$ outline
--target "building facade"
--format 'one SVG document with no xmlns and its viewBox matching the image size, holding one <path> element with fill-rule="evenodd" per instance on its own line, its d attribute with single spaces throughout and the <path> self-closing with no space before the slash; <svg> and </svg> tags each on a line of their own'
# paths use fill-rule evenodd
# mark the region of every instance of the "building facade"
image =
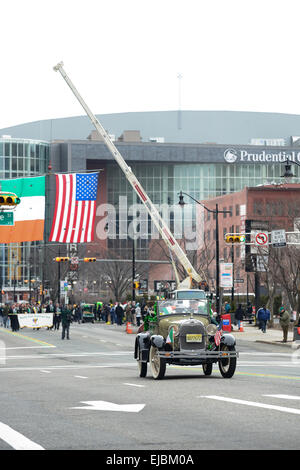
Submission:
<svg viewBox="0 0 300 470">
<path fill-rule="evenodd" d="M 116 146 L 138 179 L 152 201 L 156 204 L 164 218 L 169 224 L 172 231 L 178 239 L 186 238 L 189 242 L 186 246 L 189 251 L 197 250 L 197 245 L 192 241 L 198 229 L 197 220 L 197 204 L 190 198 L 186 197 L 187 204 L 183 214 L 178 205 L 178 194 L 182 191 L 198 201 L 207 201 L 213 198 L 241 191 L 246 187 L 256 187 L 267 184 L 282 184 L 285 160 L 300 161 L 300 151 L 293 147 L 242 146 L 127 142 L 115 142 Z M 129 258 L 132 248 L 132 239 L 135 238 L 136 259 L 153 259 L 154 248 L 153 241 L 157 235 L 145 210 L 138 197 L 133 191 L 122 172 L 102 141 L 66 141 L 56 142 L 51 145 L 51 163 L 54 171 L 80 171 L 96 169 L 100 171 L 100 178 L 97 205 L 94 249 L 97 251 L 99 245 L 122 258 Z M 150 289 L 153 293 L 155 280 L 163 279 L 174 280 L 174 275 L 171 268 L 164 265 L 159 266 L 152 264 L 147 275 Z M 294 182 L 299 182 L 299 167 L 294 165 L 293 170 L 295 175 Z M 104 233 L 104 220 L 109 223 L 109 232 Z M 242 229 L 241 222 L 233 224 Z M 221 247 L 226 251 L 227 247 Z M 50 200 L 54 201 L 53 195 Z M 54 187 L 50 185 L 53 192 Z"/>
<path fill-rule="evenodd" d="M 22 243 L 0 244 L 0 281 L 3 300 L 12 300 L 15 295 L 16 300 L 25 299 L 29 298 L 29 291 L 33 295 L 35 290 L 39 288 L 39 282 L 42 277 L 42 256 L 40 246 L 40 242 L 26 242 Z M 48 167 L 50 148 L 50 142 L 29 139 L 17 138 L 13 138 L 3 135 L 0 139 L 0 179 L 9 179 L 41 175 L 46 173 Z"/>
</svg>

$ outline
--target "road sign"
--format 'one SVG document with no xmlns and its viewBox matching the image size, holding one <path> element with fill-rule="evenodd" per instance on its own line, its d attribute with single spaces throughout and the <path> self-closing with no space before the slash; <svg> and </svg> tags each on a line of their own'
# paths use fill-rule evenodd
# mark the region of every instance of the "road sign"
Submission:
<svg viewBox="0 0 300 470">
<path fill-rule="evenodd" d="M 71 259 L 71 264 L 74 265 L 78 264 L 79 263 L 79 259 L 78 256 L 72 256 Z"/>
<path fill-rule="evenodd" d="M 268 233 L 264 232 L 257 232 L 255 235 L 255 245 L 260 246 L 264 246 L 268 245 Z"/>
<path fill-rule="evenodd" d="M 231 263 L 220 263 L 220 287 L 232 287 L 233 285 L 233 264 Z"/>
<path fill-rule="evenodd" d="M 0 212 L 0 226 L 12 226 L 14 225 L 14 221 L 13 212 L 9 211 L 11 212 Z"/>
<path fill-rule="evenodd" d="M 280 229 L 282 230 L 273 230 L 271 233 L 271 238 L 272 246 L 275 247 L 285 247 L 286 245 L 286 233 L 284 229 Z"/>
</svg>

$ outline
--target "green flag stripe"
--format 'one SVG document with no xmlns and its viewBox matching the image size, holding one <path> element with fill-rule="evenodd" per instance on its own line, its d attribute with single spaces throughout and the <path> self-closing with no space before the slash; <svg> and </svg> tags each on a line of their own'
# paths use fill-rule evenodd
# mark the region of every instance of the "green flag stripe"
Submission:
<svg viewBox="0 0 300 470">
<path fill-rule="evenodd" d="M 40 177 L 24 178 L 20 178 L 9 180 L 0 180 L 1 187 L 1 191 L 4 192 L 6 191 L 15 193 L 18 197 L 45 196 L 45 176 L 38 176 Z"/>
</svg>

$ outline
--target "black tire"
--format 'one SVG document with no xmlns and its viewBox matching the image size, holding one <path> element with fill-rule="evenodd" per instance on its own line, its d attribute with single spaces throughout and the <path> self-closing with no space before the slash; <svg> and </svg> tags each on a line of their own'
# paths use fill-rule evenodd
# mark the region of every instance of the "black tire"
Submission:
<svg viewBox="0 0 300 470">
<path fill-rule="evenodd" d="M 149 359 L 152 375 L 152 376 L 155 380 L 159 380 L 163 378 L 165 374 L 166 370 L 166 361 L 165 359 L 158 356 L 158 350 L 156 347 L 152 346 L 151 345 Z"/>
<path fill-rule="evenodd" d="M 139 377 L 146 377 L 147 373 L 147 362 L 143 362 L 139 360 L 138 363 L 139 373 Z"/>
<path fill-rule="evenodd" d="M 204 363 L 206 364 L 202 364 L 203 370 L 205 376 L 210 376 L 212 373 L 213 363 Z"/>
<path fill-rule="evenodd" d="M 227 358 L 221 359 L 220 358 L 218 363 L 220 372 L 224 379 L 225 378 L 231 378 L 234 374 L 236 368 L 237 358 L 235 357 L 229 357 Z M 222 345 L 221 346 L 221 351 L 235 351 L 235 346 L 228 346 L 224 344 Z"/>
</svg>

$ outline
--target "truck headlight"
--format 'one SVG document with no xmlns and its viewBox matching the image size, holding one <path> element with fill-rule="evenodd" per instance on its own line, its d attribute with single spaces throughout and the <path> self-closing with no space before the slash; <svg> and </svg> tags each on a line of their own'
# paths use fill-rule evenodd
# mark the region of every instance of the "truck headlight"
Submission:
<svg viewBox="0 0 300 470">
<path fill-rule="evenodd" d="M 213 324 L 209 324 L 208 326 L 207 324 L 206 331 L 209 336 L 214 336 L 217 331 L 218 327 L 217 326 Z"/>
</svg>

